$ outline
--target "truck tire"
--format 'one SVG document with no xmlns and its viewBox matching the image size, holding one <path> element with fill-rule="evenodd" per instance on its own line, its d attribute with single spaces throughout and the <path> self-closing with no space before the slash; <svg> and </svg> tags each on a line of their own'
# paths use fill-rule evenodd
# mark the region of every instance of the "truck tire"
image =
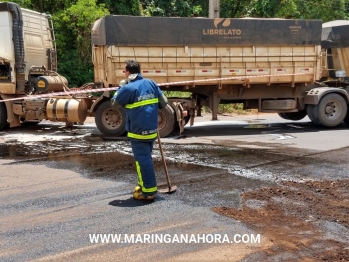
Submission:
<svg viewBox="0 0 349 262">
<path fill-rule="evenodd" d="M 126 122 L 125 111 L 122 109 L 112 109 L 111 106 L 111 102 L 110 100 L 106 100 L 98 106 L 95 116 L 95 122 L 97 127 L 100 132 L 106 135 L 111 136 L 119 136 L 124 134 L 126 130 L 125 129 L 125 120 Z"/>
<path fill-rule="evenodd" d="M 307 114 L 309 118 L 312 122 L 313 123 L 316 125 L 321 125 L 321 123 L 315 118 L 314 109 L 315 111 L 315 106 L 313 105 L 307 105 L 306 110 Z"/>
<path fill-rule="evenodd" d="M 297 112 L 282 113 L 278 113 L 279 116 L 284 119 L 289 120 L 297 121 L 303 119 L 307 114 L 308 113 L 304 110 Z"/>
<path fill-rule="evenodd" d="M 185 118 L 184 116 L 185 125 L 187 125 L 189 121 L 191 116 L 188 114 Z"/>
<path fill-rule="evenodd" d="M 349 125 L 349 106 L 347 109 L 347 113 L 343 121 L 345 122 L 345 124 Z"/>
<path fill-rule="evenodd" d="M 175 124 L 177 124 L 176 118 L 175 116 L 175 112 L 172 107 L 168 104 L 166 107 L 160 110 L 159 109 L 158 118 L 158 128 L 160 136 L 161 137 L 165 137 L 167 136 L 173 132 L 175 128 Z"/>
<path fill-rule="evenodd" d="M 321 125 L 329 127 L 333 127 L 338 125 L 345 119 L 347 112 L 348 109 L 347 104 L 345 100 L 341 95 L 335 93 L 331 93 L 322 97 L 319 103 L 315 107 L 314 111 L 314 115 L 316 119 Z"/>
<path fill-rule="evenodd" d="M 8 123 L 7 122 L 7 114 L 6 107 L 4 102 L 0 102 L 0 131 L 4 129 L 6 128 L 4 127 L 6 127 Z"/>
</svg>

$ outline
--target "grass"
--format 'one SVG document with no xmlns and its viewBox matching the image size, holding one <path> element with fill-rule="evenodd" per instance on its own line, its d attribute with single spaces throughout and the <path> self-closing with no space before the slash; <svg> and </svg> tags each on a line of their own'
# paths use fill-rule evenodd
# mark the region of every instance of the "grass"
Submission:
<svg viewBox="0 0 349 262">
<path fill-rule="evenodd" d="M 221 114 L 227 113 L 230 114 L 234 114 L 245 115 L 257 112 L 257 110 L 255 109 L 250 109 L 244 110 L 243 108 L 243 104 L 241 103 L 237 103 L 235 104 L 220 104 L 218 107 L 218 113 Z"/>
<path fill-rule="evenodd" d="M 163 91 L 164 95 L 167 97 L 179 97 L 186 98 L 190 97 L 192 93 L 191 92 L 187 92 L 173 91 Z"/>
<path fill-rule="evenodd" d="M 245 110 L 243 109 L 243 105 L 242 103 L 238 103 L 236 104 L 220 104 L 218 107 L 218 113 L 221 114 L 234 114 L 245 115 L 257 112 L 257 110 L 255 109 L 251 109 Z M 191 92 L 168 91 L 163 91 L 166 97 L 178 97 L 187 98 L 191 96 Z M 202 109 L 202 113 L 211 113 L 211 109 L 203 105 Z"/>
</svg>

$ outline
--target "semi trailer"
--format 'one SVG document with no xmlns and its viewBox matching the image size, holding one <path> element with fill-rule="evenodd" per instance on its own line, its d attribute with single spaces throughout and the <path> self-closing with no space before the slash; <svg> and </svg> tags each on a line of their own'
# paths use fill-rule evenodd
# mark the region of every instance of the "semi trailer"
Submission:
<svg viewBox="0 0 349 262">
<path fill-rule="evenodd" d="M 188 122 L 193 124 L 196 113 L 203 106 L 210 107 L 213 119 L 217 119 L 218 104 L 242 103 L 245 109 L 256 109 L 260 112 L 278 113 L 283 119 L 296 120 L 303 119 L 307 114 L 314 124 L 330 127 L 338 126 L 342 121 L 349 124 L 348 105 L 348 91 L 346 77 L 349 73 L 348 62 L 348 43 L 345 39 L 345 27 L 339 31 L 338 27 L 349 26 L 347 21 L 326 23 L 322 25 L 321 20 L 259 19 L 253 18 L 231 19 L 139 17 L 107 15 L 94 23 L 92 30 L 93 57 L 95 80 L 105 86 L 116 86 L 124 77 L 124 60 L 134 59 L 141 63 L 141 75 L 152 79 L 161 85 L 162 90 L 190 92 L 191 96 L 187 98 L 169 98 L 170 105 L 159 113 L 159 126 L 163 131 L 163 135 L 167 135 L 177 129 L 183 130 L 183 126 Z M 106 133 L 123 132 L 122 112 L 113 112 L 110 108 L 100 114 L 100 120 L 105 123 L 100 128 Z M 118 116 L 120 126 L 107 124 L 112 112 Z M 106 105 L 109 98 L 104 97 Z"/>
<path fill-rule="evenodd" d="M 66 78 L 58 74 L 54 31 L 50 16 L 21 8 L 13 3 L 0 3 L 0 30 L 3 36 L 0 41 L 0 129 L 18 126 L 26 122 L 39 122 L 45 119 L 64 122 L 71 124 L 84 122 L 87 116 L 93 116 L 98 128 L 103 134 L 115 136 L 122 135 L 125 131 L 125 111 L 113 109 L 110 101 L 114 91 L 125 78 L 124 71 L 125 61 L 129 59 L 137 60 L 141 66 L 141 74 L 145 77 L 153 79 L 163 91 L 179 91 L 191 93 L 187 98 L 168 97 L 169 106 L 159 111 L 159 131 L 162 138 L 176 131 L 181 132 L 189 121 L 192 126 L 195 118 L 203 105 L 210 108 L 213 120 L 217 118 L 219 104 L 243 103 L 245 109 L 256 109 L 260 112 L 278 113 L 284 119 L 299 120 L 308 115 L 313 123 L 334 128 L 342 122 L 349 124 L 347 77 L 349 73 L 347 54 L 349 45 L 345 33 L 346 21 L 338 21 L 322 24 L 321 20 L 234 18 L 178 18 L 107 15 L 93 23 L 91 34 L 94 71 L 94 81 L 77 89 L 87 91 L 83 93 L 71 94 Z M 106 90 L 97 95 L 93 90 Z"/>
</svg>

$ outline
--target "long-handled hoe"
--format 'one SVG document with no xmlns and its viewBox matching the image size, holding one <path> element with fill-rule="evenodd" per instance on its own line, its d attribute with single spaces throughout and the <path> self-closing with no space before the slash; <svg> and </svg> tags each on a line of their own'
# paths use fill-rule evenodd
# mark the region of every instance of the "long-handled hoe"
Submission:
<svg viewBox="0 0 349 262">
<path fill-rule="evenodd" d="M 171 185 L 170 181 L 167 167 L 163 151 L 161 142 L 160 137 L 159 130 L 157 133 L 159 147 L 161 155 L 164 168 L 164 169 L 166 176 L 167 183 L 168 187 L 164 189 L 158 189 L 158 192 L 161 193 L 172 193 L 176 191 L 177 190 L 177 186 L 175 186 Z"/>
</svg>

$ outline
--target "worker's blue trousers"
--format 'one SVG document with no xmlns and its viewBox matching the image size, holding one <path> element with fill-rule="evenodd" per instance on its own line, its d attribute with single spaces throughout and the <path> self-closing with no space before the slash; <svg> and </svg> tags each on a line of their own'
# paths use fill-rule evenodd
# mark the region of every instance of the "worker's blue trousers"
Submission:
<svg viewBox="0 0 349 262">
<path fill-rule="evenodd" d="M 136 163 L 136 168 L 138 176 L 138 184 L 141 188 L 144 195 L 149 195 L 153 194 L 157 192 L 157 188 L 156 177 L 153 163 L 152 158 L 152 152 L 154 141 L 147 142 L 132 140 L 130 140 L 133 153 Z"/>
</svg>

